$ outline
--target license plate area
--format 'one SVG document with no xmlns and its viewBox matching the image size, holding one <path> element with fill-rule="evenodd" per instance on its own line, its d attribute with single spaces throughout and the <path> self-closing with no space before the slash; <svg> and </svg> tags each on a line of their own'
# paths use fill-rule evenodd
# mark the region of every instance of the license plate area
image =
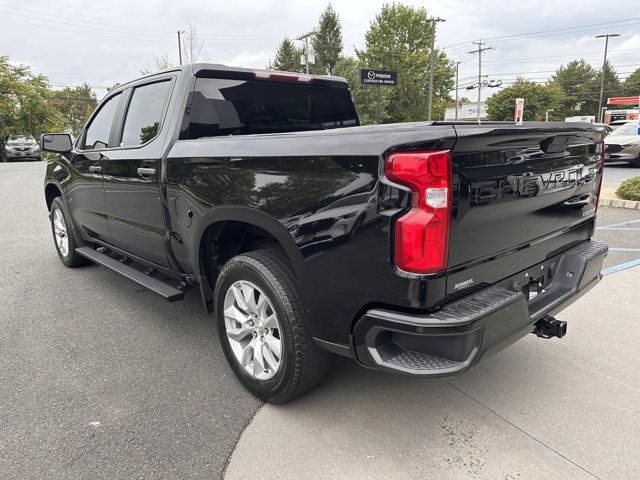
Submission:
<svg viewBox="0 0 640 480">
<path fill-rule="evenodd" d="M 511 287 L 515 290 L 521 290 L 527 302 L 531 302 L 542 297 L 547 293 L 557 269 L 557 259 L 546 261 L 518 274 L 511 278 Z"/>
<path fill-rule="evenodd" d="M 537 297 L 539 294 L 543 294 L 546 291 L 544 287 L 545 275 L 537 278 L 531 278 L 528 284 L 523 287 L 523 293 L 528 302 Z"/>
</svg>

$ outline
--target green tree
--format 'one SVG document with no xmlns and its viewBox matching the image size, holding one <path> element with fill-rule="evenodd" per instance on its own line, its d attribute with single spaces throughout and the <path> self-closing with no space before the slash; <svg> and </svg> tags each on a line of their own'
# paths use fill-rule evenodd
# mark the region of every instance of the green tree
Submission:
<svg viewBox="0 0 640 480">
<path fill-rule="evenodd" d="M 97 99 L 91 88 L 88 84 L 84 83 L 83 85 L 75 87 L 65 87 L 64 89 L 53 92 L 56 106 L 60 113 L 66 121 L 67 127 L 74 135 L 78 134 L 97 105 Z"/>
<path fill-rule="evenodd" d="M 596 110 L 598 98 L 592 92 L 594 81 L 597 77 L 597 71 L 589 64 L 584 60 L 574 60 L 565 65 L 559 67 L 552 76 L 550 82 L 562 89 L 564 95 L 557 110 L 553 114 L 553 119 L 561 119 L 584 112 L 590 114 Z"/>
<path fill-rule="evenodd" d="M 7 56 L 0 56 L 0 145 L 4 144 L 9 135 L 22 134 L 30 134 L 37 138 L 44 132 L 62 130 L 65 122 L 62 116 L 56 107 L 53 93 L 49 87 L 46 76 L 33 74 L 28 67 L 12 65 Z M 0 155 L 4 155 L 4 148 L 1 148 Z"/>
<path fill-rule="evenodd" d="M 384 122 L 389 120 L 388 106 L 393 93 L 393 87 L 362 85 L 360 82 L 360 69 L 365 67 L 358 59 L 351 57 L 343 57 L 338 60 L 334 71 L 334 75 L 343 77 L 348 81 L 360 118 L 362 125 L 376 124 L 376 111 L 378 94 L 380 97 L 381 121 Z"/>
<path fill-rule="evenodd" d="M 545 116 L 546 110 L 552 109 L 556 110 L 560 108 L 561 102 L 564 94 L 562 90 L 559 86 L 554 84 L 540 85 L 520 77 L 510 86 L 489 97 L 486 101 L 488 115 L 491 120 L 506 121 L 512 121 L 514 116 L 514 108 L 516 98 L 524 98 L 524 120 L 543 120 Z"/>
<path fill-rule="evenodd" d="M 630 75 L 626 79 L 623 84 L 623 90 L 625 96 L 640 96 L 640 68 L 638 68 Z"/>
<path fill-rule="evenodd" d="M 315 71 L 332 75 L 336 65 L 340 58 L 343 47 L 342 30 L 338 16 L 330 3 L 320 17 L 316 33 L 312 38 L 312 44 L 315 54 L 315 58 L 316 64 L 314 70 Z"/>
<path fill-rule="evenodd" d="M 405 122 L 425 120 L 427 116 L 429 63 L 432 26 L 426 9 L 396 4 L 386 4 L 375 18 L 365 36 L 365 49 L 357 52 L 360 62 L 367 68 L 393 70 L 398 72 L 398 85 L 393 88 L 391 97 L 387 110 L 386 121 L 395 122 Z M 442 118 L 444 106 L 443 99 L 450 99 L 449 93 L 453 87 L 454 66 L 444 52 L 436 49 L 434 63 L 434 118 Z"/>
<path fill-rule="evenodd" d="M 300 58 L 301 52 L 288 38 L 284 38 L 278 48 L 274 60 L 267 68 L 284 71 L 290 71 L 295 72 L 300 70 Z"/>
</svg>

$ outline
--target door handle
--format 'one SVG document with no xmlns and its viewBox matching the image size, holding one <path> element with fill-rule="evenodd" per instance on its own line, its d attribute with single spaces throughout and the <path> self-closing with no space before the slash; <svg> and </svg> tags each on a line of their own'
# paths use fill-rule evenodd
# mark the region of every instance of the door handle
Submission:
<svg viewBox="0 0 640 480">
<path fill-rule="evenodd" d="M 97 165 L 92 165 L 87 169 L 92 173 L 97 174 L 101 174 L 102 172 L 102 167 Z"/>
<path fill-rule="evenodd" d="M 154 168 L 142 167 L 141 167 L 137 169 L 137 171 L 138 175 L 143 178 L 147 178 L 152 176 L 156 174 L 156 170 Z"/>
</svg>

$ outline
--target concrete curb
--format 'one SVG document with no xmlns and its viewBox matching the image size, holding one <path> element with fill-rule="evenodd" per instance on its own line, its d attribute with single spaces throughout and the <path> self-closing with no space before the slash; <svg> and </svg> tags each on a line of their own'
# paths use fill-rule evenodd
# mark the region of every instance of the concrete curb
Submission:
<svg viewBox="0 0 640 480">
<path fill-rule="evenodd" d="M 609 207 L 613 208 L 636 209 L 640 209 L 640 201 L 623 200 L 623 199 L 607 197 L 601 197 L 599 200 L 599 206 Z"/>
</svg>

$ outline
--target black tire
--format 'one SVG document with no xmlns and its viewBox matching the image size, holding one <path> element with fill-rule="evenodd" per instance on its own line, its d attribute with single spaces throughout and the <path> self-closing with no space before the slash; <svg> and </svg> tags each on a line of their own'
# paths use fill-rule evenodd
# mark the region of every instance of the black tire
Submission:
<svg viewBox="0 0 640 480">
<path fill-rule="evenodd" d="M 79 255 L 76 251 L 77 245 L 72 230 L 72 226 L 68 220 L 68 217 L 61 197 L 55 197 L 51 205 L 50 214 L 51 227 L 54 243 L 57 252 L 60 259 L 65 266 L 72 268 L 89 264 L 90 263 L 86 258 Z M 66 237 L 68 241 L 68 249 L 65 255 L 62 251 L 58 244 L 54 223 L 54 219 L 57 211 L 59 211 L 64 222 L 67 234 Z"/>
<path fill-rule="evenodd" d="M 631 165 L 637 168 L 640 168 L 640 157 L 637 158 L 629 162 Z"/>
<path fill-rule="evenodd" d="M 323 380 L 327 371 L 330 354 L 317 347 L 308 330 L 297 283 L 292 269 L 286 257 L 276 250 L 260 250 L 236 256 L 228 261 L 223 267 L 217 280 L 215 290 L 215 312 L 220 342 L 225 355 L 233 371 L 244 387 L 257 397 L 270 403 L 279 404 L 288 402 L 308 392 Z M 249 281 L 265 293 L 272 305 L 281 329 L 282 354 L 279 368 L 273 377 L 267 380 L 258 380 L 244 369 L 233 352 L 226 331 L 224 312 L 224 302 L 226 294 L 230 287 L 239 280 Z"/>
</svg>

